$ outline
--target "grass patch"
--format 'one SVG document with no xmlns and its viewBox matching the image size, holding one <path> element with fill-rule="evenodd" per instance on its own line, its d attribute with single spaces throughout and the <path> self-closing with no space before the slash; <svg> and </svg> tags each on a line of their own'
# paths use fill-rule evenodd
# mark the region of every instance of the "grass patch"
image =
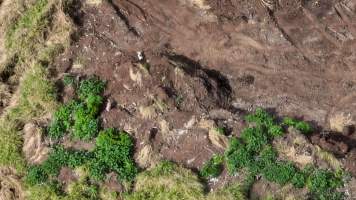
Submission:
<svg viewBox="0 0 356 200">
<path fill-rule="evenodd" d="M 244 196 L 243 190 L 240 184 L 236 183 L 226 186 L 225 187 L 214 192 L 209 193 L 206 198 L 206 200 L 244 200 L 248 199 Z"/>
<path fill-rule="evenodd" d="M 206 195 L 204 192 L 204 187 L 195 174 L 189 170 L 167 161 L 163 161 L 154 168 L 150 170 L 140 173 L 137 177 L 133 193 L 123 195 L 125 200 L 143 200 L 141 199 L 149 200 L 183 200 L 181 199 L 190 200 L 218 200 L 222 199 L 227 200 L 246 200 L 242 188 L 239 184 L 231 184 L 221 189 Z"/>
<path fill-rule="evenodd" d="M 191 171 L 178 166 L 172 163 L 166 161 L 161 163 L 155 168 L 151 170 L 142 173 L 138 175 L 133 193 L 126 195 L 124 199 L 127 200 L 143 200 L 141 199 L 150 200 L 179 200 L 183 199 L 188 200 L 200 200 L 204 199 L 203 190 L 203 185 L 199 181 L 198 177 L 191 172 Z"/>
<path fill-rule="evenodd" d="M 7 53 L 10 57 L 18 57 L 17 61 L 9 78 L 9 82 L 19 84 L 18 88 L 11 100 L 10 107 L 7 108 L 0 120 L 0 146 L 2 147 L 0 151 L 0 166 L 10 166 L 16 168 L 19 172 L 23 172 L 26 166 L 21 150 L 22 144 L 22 137 L 21 132 L 22 126 L 31 120 L 36 120 L 53 111 L 57 107 L 55 92 L 52 82 L 48 78 L 47 68 L 52 62 L 53 58 L 61 52 L 69 39 L 69 33 L 71 30 L 71 24 L 64 20 L 60 22 L 56 21 L 56 25 L 50 23 L 54 18 L 55 14 L 61 13 L 60 9 L 55 9 L 55 3 L 51 0 L 38 0 L 23 11 L 21 16 L 16 19 L 12 18 L 13 21 L 5 34 Z M 60 40 L 48 42 L 49 38 L 44 38 L 45 34 L 54 37 L 61 38 Z"/>
<path fill-rule="evenodd" d="M 51 18 L 50 9 L 48 9 L 49 4 L 49 0 L 37 0 L 35 4 L 25 11 L 21 18 L 17 22 L 12 24 L 10 28 L 7 31 L 5 39 L 6 43 L 5 44 L 7 49 L 24 51 L 37 50 L 35 47 L 37 42 L 42 38 L 42 33 L 47 30 L 49 26 L 52 19 Z"/>
</svg>

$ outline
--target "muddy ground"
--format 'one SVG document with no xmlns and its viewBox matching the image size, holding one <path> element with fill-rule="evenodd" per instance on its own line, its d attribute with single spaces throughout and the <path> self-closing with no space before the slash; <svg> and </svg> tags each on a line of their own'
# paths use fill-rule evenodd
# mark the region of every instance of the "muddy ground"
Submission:
<svg viewBox="0 0 356 200">
<path fill-rule="evenodd" d="M 61 77 L 66 73 L 74 74 L 80 77 L 95 74 L 108 81 L 106 93 L 107 109 L 101 116 L 104 127 L 116 127 L 126 130 L 135 137 L 137 149 L 136 158 L 141 167 L 148 167 L 161 158 L 175 161 L 193 169 L 199 169 L 212 154 L 222 152 L 226 144 L 226 137 L 215 138 L 211 132 L 214 127 L 226 127 L 226 135 L 238 135 L 244 124 L 241 115 L 258 107 L 263 107 L 279 115 L 301 118 L 313 124 L 316 130 L 309 140 L 330 151 L 343 160 L 350 171 L 356 174 L 356 135 L 353 128 L 356 112 L 356 0 L 223 0 L 219 1 L 187 0 L 164 1 L 158 0 L 109 0 L 84 2 L 74 16 L 79 29 L 71 48 L 57 59 L 56 68 L 53 72 Z M 64 87 L 62 100 L 65 101 L 71 97 L 73 90 Z M 222 184 L 230 177 L 224 176 L 211 186 Z"/>
</svg>

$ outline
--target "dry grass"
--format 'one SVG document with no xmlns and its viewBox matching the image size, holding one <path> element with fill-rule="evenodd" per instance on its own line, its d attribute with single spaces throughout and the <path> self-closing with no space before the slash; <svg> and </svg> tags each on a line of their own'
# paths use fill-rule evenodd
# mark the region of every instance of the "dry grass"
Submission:
<svg viewBox="0 0 356 200">
<path fill-rule="evenodd" d="M 198 125 L 201 128 L 208 130 L 208 137 L 211 143 L 216 146 L 222 149 L 225 149 L 228 145 L 228 138 L 224 135 L 219 132 L 217 128 L 218 128 L 215 124 L 215 122 L 211 120 L 201 120 Z"/>
<path fill-rule="evenodd" d="M 102 2 L 102 0 L 86 0 L 86 4 L 93 6 L 97 6 L 101 4 Z"/>
<path fill-rule="evenodd" d="M 158 152 L 154 152 L 154 151 L 151 145 L 150 144 L 146 144 L 139 152 L 136 161 L 139 166 L 139 167 L 144 168 L 150 168 L 155 166 L 160 160 L 159 155 L 158 157 Z"/>
<path fill-rule="evenodd" d="M 329 121 L 330 129 L 338 132 L 342 132 L 344 127 L 349 125 L 353 125 L 354 123 L 350 114 L 340 113 L 338 113 L 330 117 Z"/>
<path fill-rule="evenodd" d="M 45 160 L 47 159 L 49 151 L 49 149 L 44 143 L 42 139 L 42 133 L 41 129 L 34 124 L 33 123 L 29 123 L 24 126 L 24 142 L 22 150 L 25 158 L 26 158 L 27 162 L 33 164 L 40 164 Z"/>
<path fill-rule="evenodd" d="M 318 146 L 316 146 L 316 156 L 320 158 L 322 160 L 326 162 L 333 170 L 338 171 L 342 170 L 342 165 L 340 161 L 331 153 L 323 150 Z"/>
<path fill-rule="evenodd" d="M 0 186 L 1 184 L 0 191 L 0 199 L 3 200 L 25 200 L 24 196 L 23 187 L 18 176 L 15 175 L 15 170 L 10 168 L 0 168 Z"/>
<path fill-rule="evenodd" d="M 140 106 L 139 109 L 139 113 L 140 113 L 142 118 L 145 119 L 152 119 L 156 117 L 157 117 L 157 113 L 154 106 L 152 105 L 150 106 Z"/>
</svg>

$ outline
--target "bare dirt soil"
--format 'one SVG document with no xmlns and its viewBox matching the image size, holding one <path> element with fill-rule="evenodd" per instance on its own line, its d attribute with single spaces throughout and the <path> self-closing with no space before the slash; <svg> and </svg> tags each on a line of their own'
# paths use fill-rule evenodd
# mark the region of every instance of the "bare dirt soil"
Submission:
<svg viewBox="0 0 356 200">
<path fill-rule="evenodd" d="M 150 166 L 150 162 L 162 158 L 175 161 L 193 169 L 199 169 L 205 161 L 215 153 L 222 152 L 227 136 L 217 136 L 212 130 L 217 127 L 225 127 L 227 131 L 226 135 L 237 135 L 244 125 L 241 114 L 254 108 L 261 107 L 271 110 L 279 116 L 293 116 L 311 122 L 316 129 L 311 141 L 343 158 L 350 171 L 356 174 L 355 145 L 356 136 L 353 126 L 356 114 L 356 0 L 223 0 L 219 1 L 179 0 L 171 1 L 149 0 L 110 0 L 95 4 L 83 3 L 82 8 L 77 17 L 80 33 L 70 49 L 56 61 L 56 70 L 60 75 L 64 73 L 76 74 L 79 78 L 86 75 L 95 74 L 108 81 L 106 95 L 108 104 L 107 109 L 101 116 L 104 127 L 116 127 L 126 130 L 136 138 L 137 153 L 136 157 L 143 160 L 142 166 Z M 347 123 L 341 120 L 341 130 L 334 130 L 335 117 L 341 114 L 349 116 Z M 211 183 L 212 187 L 223 183 L 228 177 L 223 175 L 217 182 Z M 160 158 L 144 159 L 141 150 Z M 67 87 L 63 96 L 64 101 L 72 94 Z"/>
</svg>

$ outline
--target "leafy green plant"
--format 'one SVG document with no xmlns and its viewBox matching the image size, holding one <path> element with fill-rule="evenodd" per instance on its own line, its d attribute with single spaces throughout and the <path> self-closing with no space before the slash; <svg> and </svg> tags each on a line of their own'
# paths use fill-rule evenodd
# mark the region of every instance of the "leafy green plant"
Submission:
<svg viewBox="0 0 356 200">
<path fill-rule="evenodd" d="M 300 131 L 304 134 L 308 134 L 312 132 L 313 130 L 313 128 L 307 123 L 303 121 L 301 121 L 287 117 L 283 119 L 283 125 L 285 125 L 293 127 Z"/>
<path fill-rule="evenodd" d="M 74 114 L 74 123 L 73 130 L 72 134 L 75 139 L 88 140 L 96 136 L 99 131 L 99 120 L 89 114 L 84 106 L 79 106 L 81 107 L 78 107 Z"/>
<path fill-rule="evenodd" d="M 295 187 L 299 188 L 303 188 L 305 186 L 307 177 L 306 176 L 306 175 L 300 172 L 296 172 L 293 177 L 291 181 L 291 182 Z"/>
<path fill-rule="evenodd" d="M 296 168 L 290 163 L 280 162 L 275 162 L 274 164 L 268 165 L 263 169 L 263 176 L 268 180 L 283 185 L 290 181 L 293 177 L 296 172 Z"/>
<path fill-rule="evenodd" d="M 90 95 L 85 99 L 86 107 L 87 105 L 88 114 L 91 116 L 96 116 L 99 112 L 101 105 L 102 107 L 103 101 L 103 97 L 102 97 L 98 95 Z"/>
<path fill-rule="evenodd" d="M 241 134 L 241 137 L 242 139 L 245 143 L 248 150 L 248 151 L 253 152 L 258 152 L 268 143 L 268 139 L 267 135 L 264 131 L 264 129 L 263 127 L 258 125 L 259 126 L 253 127 L 249 127 L 243 130 Z"/>
<path fill-rule="evenodd" d="M 75 167 L 83 165 L 86 161 L 92 157 L 91 153 L 89 152 L 72 150 L 70 149 L 66 149 L 62 146 L 56 146 L 50 154 L 47 160 L 41 166 L 46 173 L 50 176 L 54 176 L 58 175 L 59 171 L 60 171 L 61 167 L 65 166 L 75 168 Z"/>
<path fill-rule="evenodd" d="M 257 108 L 255 112 L 252 114 L 247 115 L 245 118 L 246 121 L 250 123 L 255 123 L 256 125 L 265 127 L 267 130 L 268 135 L 272 138 L 277 136 L 281 136 L 283 133 L 282 127 L 277 124 L 276 125 L 275 118 L 264 110 L 260 108 Z"/>
<path fill-rule="evenodd" d="M 48 136 L 54 139 L 58 139 L 64 136 L 65 133 L 68 132 L 73 125 L 73 121 L 72 117 L 74 112 L 78 106 L 79 102 L 75 101 L 70 101 L 70 102 L 64 105 L 60 106 L 58 110 L 54 113 L 54 116 L 52 121 L 48 129 Z"/>
<path fill-rule="evenodd" d="M 223 156 L 219 155 L 213 155 L 213 156 L 209 161 L 205 163 L 200 171 L 200 175 L 205 178 L 211 178 L 216 177 L 220 175 L 223 169 L 223 163 L 224 159 Z"/>
<path fill-rule="evenodd" d="M 113 171 L 117 173 L 120 180 L 133 180 L 137 172 L 138 171 L 132 158 L 132 156 L 134 145 L 133 141 L 129 135 L 124 132 L 111 128 L 100 132 L 96 140 L 96 147 L 94 151 L 95 159 L 90 163 L 89 168 L 90 173 L 93 178 L 101 180 L 107 172 Z"/>
<path fill-rule="evenodd" d="M 252 154 L 248 151 L 246 147 L 242 142 L 242 141 L 236 138 L 231 138 L 229 142 L 229 146 L 225 153 L 227 168 L 230 174 L 234 174 L 235 173 L 240 169 L 249 165 L 253 160 L 254 159 Z"/>
<path fill-rule="evenodd" d="M 333 199 L 337 197 L 341 198 L 343 194 L 338 194 L 335 192 L 336 188 L 340 187 L 343 185 L 343 181 L 341 177 L 337 177 L 336 174 L 331 171 L 327 170 L 319 169 L 314 171 L 308 179 L 307 184 L 308 189 L 309 189 L 316 198 L 323 200 L 329 199 Z"/>
<path fill-rule="evenodd" d="M 106 83 L 102 81 L 97 77 L 95 76 L 93 76 L 80 82 L 79 90 L 78 91 L 78 95 L 80 99 L 84 100 L 90 96 L 92 95 L 96 96 L 97 95 L 101 95 L 105 89 Z"/>
<path fill-rule="evenodd" d="M 41 166 L 31 166 L 29 169 L 27 174 L 25 178 L 25 182 L 30 185 L 34 185 L 46 182 L 48 178 L 48 176 Z"/>
<path fill-rule="evenodd" d="M 302 170 L 297 169 L 292 163 L 283 161 L 278 161 L 277 157 L 277 153 L 270 144 L 274 137 L 283 135 L 282 125 L 292 126 L 296 128 L 305 134 L 313 131 L 309 124 L 289 118 L 285 118 L 281 126 L 276 123 L 273 117 L 261 109 L 256 109 L 255 113 L 246 116 L 246 120 L 251 125 L 243 130 L 239 139 L 235 138 L 230 139 L 230 143 L 225 153 L 227 167 L 229 172 L 233 174 L 242 168 L 246 168 L 248 172 L 253 178 L 257 175 L 261 175 L 268 180 L 283 185 L 291 182 L 295 187 L 300 188 L 307 186 L 313 196 L 314 199 L 326 200 L 327 199 L 343 199 L 343 194 L 336 192 L 337 188 L 341 187 L 343 183 L 342 174 L 332 172 L 327 170 L 315 169 L 312 165 L 308 165 Z"/>
</svg>

